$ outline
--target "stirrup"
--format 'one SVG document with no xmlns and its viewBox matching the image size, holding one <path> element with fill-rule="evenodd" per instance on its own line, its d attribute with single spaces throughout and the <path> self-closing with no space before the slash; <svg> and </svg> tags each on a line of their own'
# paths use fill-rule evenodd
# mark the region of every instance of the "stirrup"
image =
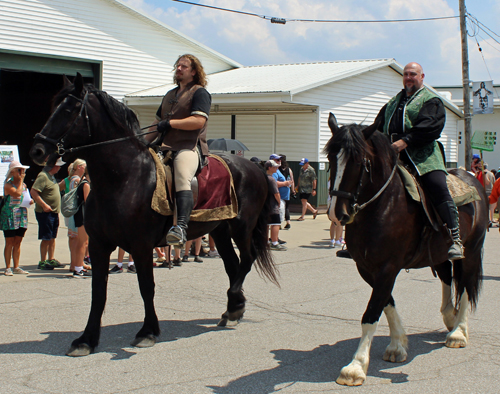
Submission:
<svg viewBox="0 0 500 394">
<path fill-rule="evenodd" d="M 179 226 L 173 226 L 168 232 L 166 238 L 168 245 L 175 246 L 179 246 L 181 247 L 186 243 L 187 239 L 186 233 L 184 229 Z"/>
</svg>

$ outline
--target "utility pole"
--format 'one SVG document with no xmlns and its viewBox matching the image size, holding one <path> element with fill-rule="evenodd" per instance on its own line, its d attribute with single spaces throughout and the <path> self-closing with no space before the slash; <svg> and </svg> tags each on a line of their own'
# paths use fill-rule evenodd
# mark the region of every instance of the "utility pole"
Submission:
<svg viewBox="0 0 500 394">
<path fill-rule="evenodd" d="M 462 56 L 462 68 L 463 90 L 463 102 L 464 104 L 463 109 L 465 118 L 464 119 L 464 137 L 463 139 L 465 143 L 465 166 L 467 170 L 470 170 L 472 158 L 471 138 L 472 138 L 471 116 L 470 105 L 469 69 L 468 50 L 467 36 L 465 0 L 459 0 L 460 21 Z"/>
</svg>

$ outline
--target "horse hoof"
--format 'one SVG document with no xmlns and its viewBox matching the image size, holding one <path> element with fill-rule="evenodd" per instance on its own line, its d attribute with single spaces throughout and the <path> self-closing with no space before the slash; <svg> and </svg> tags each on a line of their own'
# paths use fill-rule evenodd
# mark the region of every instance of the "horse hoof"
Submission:
<svg viewBox="0 0 500 394">
<path fill-rule="evenodd" d="M 447 336 L 447 338 L 445 344 L 446 347 L 453 348 L 461 348 L 466 347 L 467 343 L 467 339 L 464 336 L 460 335 L 453 335 L 455 336 L 450 335 L 451 333 Z"/>
<path fill-rule="evenodd" d="M 227 311 L 222 314 L 221 319 L 217 325 L 217 326 L 224 327 L 228 326 L 229 327 L 233 327 L 237 326 L 243 317 L 245 310 L 245 308 L 243 308 L 239 310 L 238 311 L 229 313 Z"/>
<path fill-rule="evenodd" d="M 361 367 L 354 365 L 350 364 L 342 368 L 339 376 L 335 382 L 340 385 L 353 386 L 358 386 L 363 384 L 366 379 L 366 375 Z"/>
<path fill-rule="evenodd" d="M 399 363 L 406 361 L 407 357 L 407 353 L 405 349 L 401 347 L 397 348 L 399 349 L 386 349 L 383 358 L 384 361 Z"/>
<path fill-rule="evenodd" d="M 67 356 L 76 357 L 86 356 L 90 354 L 93 350 L 89 345 L 85 344 L 81 344 L 79 345 L 72 345 L 69 350 L 66 354 Z"/>
<path fill-rule="evenodd" d="M 156 342 L 156 337 L 153 335 L 148 335 L 145 337 L 138 337 L 133 340 L 131 344 L 132 346 L 141 348 L 145 348 L 154 346 Z"/>
</svg>

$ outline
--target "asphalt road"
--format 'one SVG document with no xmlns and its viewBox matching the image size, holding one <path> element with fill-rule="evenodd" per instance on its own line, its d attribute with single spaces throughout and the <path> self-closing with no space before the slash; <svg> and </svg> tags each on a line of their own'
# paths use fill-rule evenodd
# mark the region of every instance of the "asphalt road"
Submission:
<svg viewBox="0 0 500 394">
<path fill-rule="evenodd" d="M 228 282 L 221 259 L 205 258 L 203 263 L 189 262 L 173 270 L 155 268 L 156 292 L 155 304 L 162 332 L 159 342 L 152 348 L 142 349 L 131 347 L 130 343 L 141 326 L 144 312 L 135 274 L 124 273 L 110 276 L 107 307 L 103 317 L 101 342 L 95 353 L 83 358 L 71 358 L 64 355 L 70 344 L 83 330 L 89 313 L 91 279 L 73 279 L 66 268 L 49 271 L 37 271 L 38 253 L 37 227 L 32 213 L 28 232 L 22 246 L 21 265 L 32 273 L 28 276 L 0 277 L 0 364 L 2 371 L 0 393 L 149 393 L 325 393 L 349 390 L 364 393 L 498 393 L 500 365 L 498 301 L 500 297 L 499 232 L 495 229 L 487 234 L 484 258 L 484 283 L 477 310 L 469 318 L 469 345 L 463 349 L 449 349 L 443 346 L 446 334 L 440 315 L 441 285 L 428 268 L 400 273 L 393 293 L 409 339 L 408 359 L 399 365 L 383 361 L 382 356 L 389 342 L 387 321 L 382 317 L 373 343 L 367 381 L 362 387 L 352 388 L 337 385 L 335 381 L 342 367 L 350 362 L 361 335 L 360 320 L 370 296 L 370 289 L 359 276 L 352 260 L 339 258 L 328 247 L 329 220 L 320 214 L 315 221 L 309 215 L 304 222 L 293 221 L 291 230 L 280 232 L 280 238 L 288 241 L 289 251 L 274 253 L 279 266 L 281 289 L 263 280 L 253 269 L 243 287 L 248 298 L 246 316 L 236 328 L 221 328 L 216 325 L 225 307 Z M 60 229 L 56 258 L 69 263 L 66 229 Z"/>
</svg>

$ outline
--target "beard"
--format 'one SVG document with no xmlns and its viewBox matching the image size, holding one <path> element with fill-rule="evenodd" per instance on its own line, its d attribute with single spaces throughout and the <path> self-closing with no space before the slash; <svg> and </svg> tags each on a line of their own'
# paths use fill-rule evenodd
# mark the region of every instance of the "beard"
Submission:
<svg viewBox="0 0 500 394">
<path fill-rule="evenodd" d="M 404 86 L 407 96 L 411 96 L 419 90 L 423 85 L 419 86 L 419 87 L 415 84 L 414 84 L 411 86 L 406 85 Z"/>
</svg>

